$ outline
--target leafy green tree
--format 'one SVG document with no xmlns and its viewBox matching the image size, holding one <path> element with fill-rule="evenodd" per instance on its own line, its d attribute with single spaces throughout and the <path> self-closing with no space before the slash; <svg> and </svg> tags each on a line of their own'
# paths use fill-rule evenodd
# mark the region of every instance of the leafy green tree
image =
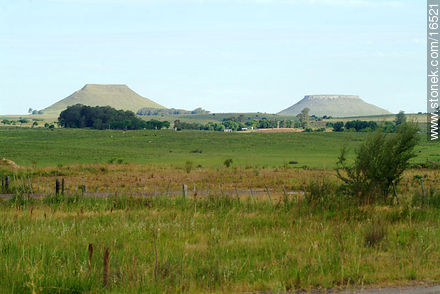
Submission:
<svg viewBox="0 0 440 294">
<path fill-rule="evenodd" d="M 335 122 L 333 125 L 333 131 L 336 132 L 342 132 L 344 127 L 344 123 L 341 121 L 337 121 L 339 122 Z"/>
<path fill-rule="evenodd" d="M 400 125 L 404 123 L 406 123 L 407 119 L 405 114 L 404 111 L 400 111 L 397 115 L 396 113 L 396 117 L 394 121 L 396 126 Z"/>
<path fill-rule="evenodd" d="M 304 129 L 308 128 L 310 121 L 310 117 L 309 115 L 310 109 L 306 107 L 306 108 L 303 109 L 300 114 L 297 115 L 297 116 L 299 120 L 300 126 Z"/>
<path fill-rule="evenodd" d="M 418 140 L 418 130 L 417 125 L 405 123 L 399 126 L 396 133 L 388 134 L 384 133 L 380 130 L 368 136 L 365 141 L 355 153 L 356 156 L 353 165 L 349 166 L 346 161 L 347 151 L 346 145 L 342 149 L 338 161 L 337 175 L 345 184 L 345 186 L 350 193 L 359 197 L 366 202 L 373 200 L 380 194 L 385 200 L 390 192 L 391 188 L 401 180 L 401 175 L 408 167 L 410 158 L 415 157 L 414 148 L 417 144 Z"/>
</svg>

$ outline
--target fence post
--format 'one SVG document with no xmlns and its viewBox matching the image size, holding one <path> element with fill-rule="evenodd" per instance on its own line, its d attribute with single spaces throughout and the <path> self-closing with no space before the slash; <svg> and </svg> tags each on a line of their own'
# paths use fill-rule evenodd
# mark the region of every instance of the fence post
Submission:
<svg viewBox="0 0 440 294">
<path fill-rule="evenodd" d="M 156 183 L 154 186 L 154 197 L 156 197 L 157 196 L 156 191 Z"/>
<path fill-rule="evenodd" d="M 15 174 L 14 175 L 14 182 L 15 192 L 17 193 L 18 192 L 17 187 L 17 182 Z"/>
<path fill-rule="evenodd" d="M 182 193 L 184 200 L 186 198 L 187 190 L 187 185 L 183 184 L 182 185 Z"/>
<path fill-rule="evenodd" d="M 170 182 L 168 184 L 167 191 L 167 195 L 169 198 L 170 194 Z"/>
<path fill-rule="evenodd" d="M 237 184 L 235 184 L 235 191 L 238 203 L 239 202 L 240 204 L 240 199 L 237 187 Z"/>
<path fill-rule="evenodd" d="M 31 195 L 33 196 L 34 195 L 33 190 L 32 182 L 30 178 L 31 177 L 28 177 L 28 181 Z"/>
<path fill-rule="evenodd" d="M 285 197 L 285 203 L 287 204 L 289 200 L 288 198 L 288 194 L 286 190 L 284 185 L 282 185 L 283 193 Z"/>
<path fill-rule="evenodd" d="M 273 201 L 269 190 L 266 184 L 265 187 L 265 188 L 269 198 L 272 205 L 273 207 Z"/>
<path fill-rule="evenodd" d="M 64 178 L 62 178 L 61 187 L 61 193 L 64 197 L 65 191 L 65 182 Z"/>
<path fill-rule="evenodd" d="M 256 204 L 256 200 L 254 194 L 254 192 L 252 188 L 252 185 L 250 185 L 250 190 L 252 198 L 253 198 L 254 204 Z"/>
<path fill-rule="evenodd" d="M 7 194 L 9 190 L 9 177 L 10 176 L 6 175 L 4 181 L 4 188 L 6 192 Z"/>
<path fill-rule="evenodd" d="M 59 195 L 60 188 L 60 184 L 59 179 L 56 179 L 55 186 L 56 193 L 54 194 Z"/>
<path fill-rule="evenodd" d="M 398 205 L 400 205 L 400 200 L 397 193 L 396 188 L 394 181 L 392 182 L 393 186 L 394 194 L 397 200 Z"/>
</svg>

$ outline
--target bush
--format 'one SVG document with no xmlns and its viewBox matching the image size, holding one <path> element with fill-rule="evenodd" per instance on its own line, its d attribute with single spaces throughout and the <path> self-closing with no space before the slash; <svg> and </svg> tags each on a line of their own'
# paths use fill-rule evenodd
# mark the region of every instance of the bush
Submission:
<svg viewBox="0 0 440 294">
<path fill-rule="evenodd" d="M 232 165 L 233 161 L 232 159 L 227 159 L 224 161 L 224 165 L 228 168 Z"/>
<path fill-rule="evenodd" d="M 189 174 L 191 171 L 193 167 L 193 162 L 191 161 L 186 161 L 185 166 L 185 171 Z"/>
<path fill-rule="evenodd" d="M 380 194 L 385 200 L 390 193 L 392 186 L 397 184 L 401 179 L 401 175 L 409 165 L 409 160 L 415 156 L 414 149 L 418 141 L 417 130 L 417 126 L 413 124 L 401 124 L 395 134 L 386 134 L 380 131 L 380 130 L 368 136 L 365 141 L 356 152 L 356 157 L 352 166 L 346 166 L 346 157 L 347 149 L 345 145 L 342 149 L 338 161 L 337 175 L 345 184 L 345 186 L 350 193 L 359 197 L 363 200 L 368 202 Z"/>
</svg>

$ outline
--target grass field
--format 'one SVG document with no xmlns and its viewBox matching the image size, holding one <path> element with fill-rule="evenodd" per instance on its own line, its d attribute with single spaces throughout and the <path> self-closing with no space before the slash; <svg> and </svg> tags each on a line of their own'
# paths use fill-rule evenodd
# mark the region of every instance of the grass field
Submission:
<svg viewBox="0 0 440 294">
<path fill-rule="evenodd" d="M 234 166 L 251 166 L 280 167 L 292 161 L 297 161 L 296 167 L 308 166 L 314 168 L 333 168 L 342 145 L 349 142 L 354 148 L 365 138 L 366 134 L 359 133 L 230 133 L 195 131 L 185 131 L 181 132 L 169 131 L 104 131 L 94 130 L 60 129 L 51 130 L 41 129 L 9 128 L 0 128 L 0 157 L 4 157 L 24 166 L 55 166 L 59 164 L 67 165 L 85 163 L 105 163 L 114 158 L 121 159 L 125 162 L 140 164 L 153 164 L 183 166 L 186 161 L 192 161 L 195 166 L 200 165 L 208 167 L 221 167 L 225 159 L 232 158 Z M 440 153 L 436 145 L 428 143 L 422 139 L 417 149 L 418 156 L 414 162 L 436 161 L 440 160 Z"/>
<path fill-rule="evenodd" d="M 341 146 L 348 142 L 355 148 L 365 139 L 366 133 L 228 133 L 197 131 L 108 131 L 61 129 L 56 130 L 0 127 L 0 156 L 15 162 L 22 167 L 0 166 L 0 174 L 7 172 L 10 176 L 10 192 L 14 193 L 11 199 L 0 199 L 0 293 L 129 293 L 286 292 L 302 289 L 350 288 L 440 282 L 438 267 L 440 260 L 440 169 L 415 167 L 406 171 L 397 189 L 401 204 L 395 201 L 364 205 L 342 193 L 333 168 Z M 438 146 L 421 139 L 413 163 L 439 162 L 440 158 Z M 86 185 L 89 192 L 110 192 L 111 197 L 85 197 L 76 192 L 79 185 Z M 54 196 L 55 179 L 64 178 L 69 188 L 65 196 Z M 166 190 L 181 191 L 184 182 L 190 191 L 184 200 L 181 193 L 167 196 Z M 254 199 L 248 191 L 250 186 L 261 191 Z M 135 198 L 145 190 L 151 195 L 154 188 L 158 195 Z M 38 200 L 31 196 L 36 192 L 49 195 Z M 234 161 L 229 169 L 222 163 L 229 158 Z M 287 201 L 283 192 L 283 185 L 290 192 Z M 235 186 L 240 190 L 239 201 L 234 191 Z M 271 192 L 272 202 L 265 190 L 266 186 Z M 419 179 L 422 175 L 424 179 L 423 191 Z M 104 259 L 106 248 L 110 258 Z"/>
<path fill-rule="evenodd" d="M 347 288 L 372 285 L 379 286 L 412 283 L 417 280 L 432 283 L 440 281 L 438 266 L 440 259 L 440 236 L 437 231 L 440 224 L 440 210 L 436 207 L 421 207 L 406 205 L 402 207 L 358 206 L 342 203 L 324 209 L 296 199 L 275 207 L 267 201 L 255 204 L 248 201 L 237 202 L 234 198 L 212 197 L 196 200 L 169 199 L 165 197 L 151 198 L 85 199 L 76 197 L 64 198 L 51 197 L 42 201 L 32 200 L 28 201 L 18 198 L 0 203 L 2 219 L 0 234 L 0 288 L 15 293 L 95 293 L 104 291 L 103 280 L 108 280 L 106 288 L 108 292 L 138 293 L 142 292 L 177 293 L 271 291 L 275 293 L 303 289 Z M 105 247 L 109 249 L 108 269 L 105 275 L 104 256 Z M 93 255 L 89 258 L 88 244 L 93 246 Z"/>
</svg>

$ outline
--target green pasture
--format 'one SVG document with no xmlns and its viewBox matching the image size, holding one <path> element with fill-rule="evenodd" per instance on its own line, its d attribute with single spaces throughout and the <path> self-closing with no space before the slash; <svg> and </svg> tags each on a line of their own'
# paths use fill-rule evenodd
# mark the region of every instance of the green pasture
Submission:
<svg viewBox="0 0 440 294">
<path fill-rule="evenodd" d="M 365 139 L 366 133 L 230 133 L 199 131 L 186 131 L 178 132 L 170 130 L 152 131 L 148 130 L 132 131 L 73 129 L 58 129 L 52 130 L 37 128 L 37 129 L 4 127 L 0 129 L 0 158 L 7 158 L 23 166 L 53 166 L 61 164 L 105 163 L 112 159 L 121 159 L 125 162 L 138 164 L 175 165 L 181 166 L 187 161 L 191 161 L 196 165 L 211 167 L 221 166 L 225 160 L 231 158 L 234 166 L 248 166 L 271 167 L 287 165 L 294 167 L 327 168 L 333 168 L 342 145 L 347 143 L 354 148 Z M 438 144 L 431 144 L 421 137 L 420 143 L 416 151 L 418 156 L 412 162 L 440 161 L 440 150 Z M 293 161 L 299 162 L 295 164 L 288 164 Z"/>
</svg>

